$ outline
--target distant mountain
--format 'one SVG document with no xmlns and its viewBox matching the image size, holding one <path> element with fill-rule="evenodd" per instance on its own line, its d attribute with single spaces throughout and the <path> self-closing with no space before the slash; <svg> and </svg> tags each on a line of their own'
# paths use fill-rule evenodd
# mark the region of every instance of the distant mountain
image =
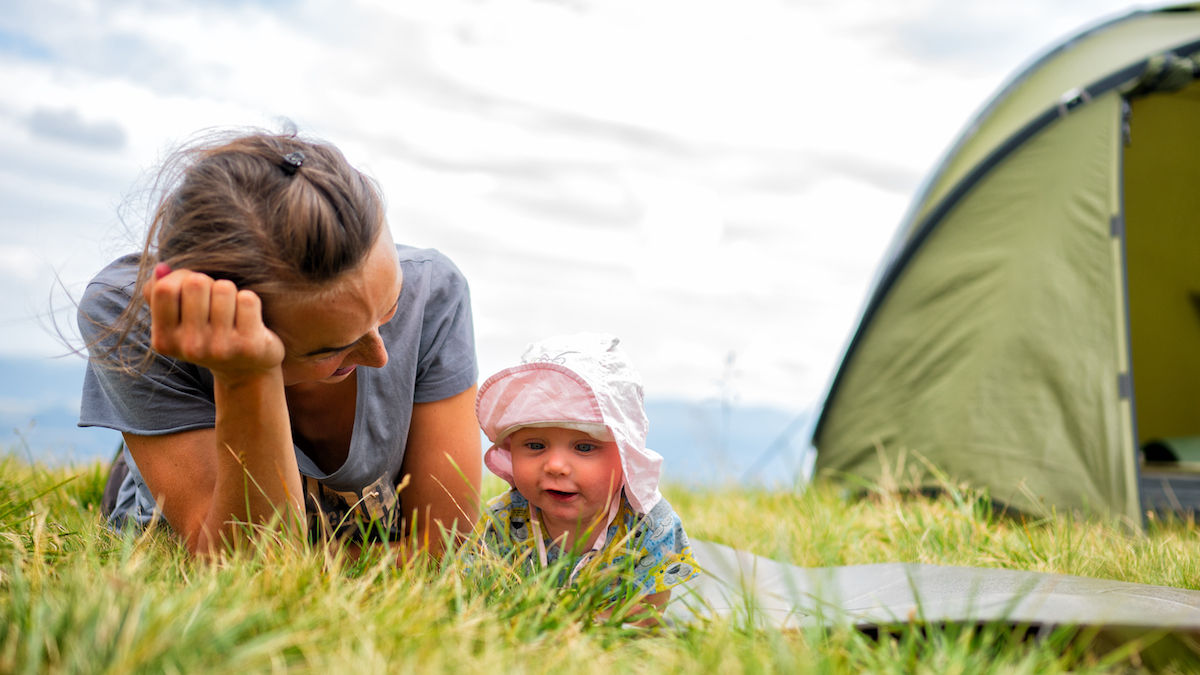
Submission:
<svg viewBox="0 0 1200 675">
<path fill-rule="evenodd" d="M 718 403 L 702 403 L 671 399 L 655 399 L 646 403 L 650 426 L 647 445 L 664 456 L 664 479 L 696 485 L 750 482 L 781 487 L 795 485 L 802 472 L 812 415 L 771 408 L 731 406 L 726 412 Z M 0 381 L 0 449 L 48 463 L 84 462 L 111 457 L 120 439 L 119 433 L 106 429 L 77 427 L 84 361 L 73 357 L 54 360 L 0 358 L 0 368 L 6 374 Z M 780 438 L 789 429 L 792 433 Z"/>
<path fill-rule="evenodd" d="M 26 358 L 0 358 L 0 371 L 5 375 L 0 380 L 0 450 L 14 453 L 19 456 L 49 463 L 85 462 L 111 458 L 121 435 L 113 430 L 77 427 L 81 389 L 85 364 L 81 358 L 68 356 L 60 359 Z"/>
<path fill-rule="evenodd" d="M 725 411 L 719 403 L 700 403 L 681 400 L 659 399 L 645 402 L 650 425 L 647 446 L 664 456 L 664 476 L 667 480 L 696 485 L 751 483 L 777 487 L 791 487 L 802 481 L 813 415 L 806 411 L 800 413 L 772 408 L 731 406 Z"/>
</svg>

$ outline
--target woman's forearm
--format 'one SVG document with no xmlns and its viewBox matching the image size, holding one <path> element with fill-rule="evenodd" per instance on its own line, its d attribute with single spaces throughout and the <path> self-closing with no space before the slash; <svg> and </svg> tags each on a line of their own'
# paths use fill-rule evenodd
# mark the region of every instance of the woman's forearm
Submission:
<svg viewBox="0 0 1200 675">
<path fill-rule="evenodd" d="M 277 519 L 280 524 L 299 533 L 305 532 L 305 513 L 303 489 L 294 451 L 281 373 L 278 368 L 268 373 L 242 378 L 234 382 L 214 381 L 216 412 L 215 484 L 211 504 L 201 529 L 227 539 L 238 536 L 236 523 L 265 524 Z M 207 543 L 199 549 L 211 549 L 219 543 L 209 535 Z"/>
<path fill-rule="evenodd" d="M 304 532 L 304 498 L 294 452 L 281 364 L 285 349 L 277 336 L 263 325 L 261 300 L 254 292 L 239 291 L 233 283 L 185 270 L 172 271 L 160 264 L 143 292 L 151 311 L 151 346 L 159 353 L 207 368 L 214 377 L 215 429 L 158 436 L 126 436 L 131 452 L 161 510 L 193 553 L 207 554 L 245 535 L 238 523 L 261 525 L 276 520 L 298 532 Z"/>
<path fill-rule="evenodd" d="M 158 508 L 192 554 L 209 555 L 246 536 L 247 524 L 263 525 L 274 519 L 289 530 L 302 535 L 306 526 L 302 489 L 291 438 L 282 386 L 277 375 L 243 379 L 233 385 L 216 380 L 216 427 L 155 436 L 124 434 L 125 441 Z"/>
<path fill-rule="evenodd" d="M 411 530 L 415 519 L 417 541 L 408 542 L 410 548 L 422 549 L 439 558 L 443 551 L 443 530 L 453 532 L 456 538 L 466 537 L 478 520 L 482 469 L 478 427 L 475 420 L 473 406 L 477 387 L 473 387 L 447 399 L 414 405 L 401 477 L 407 477 L 407 484 L 400 494 L 407 531 Z"/>
</svg>

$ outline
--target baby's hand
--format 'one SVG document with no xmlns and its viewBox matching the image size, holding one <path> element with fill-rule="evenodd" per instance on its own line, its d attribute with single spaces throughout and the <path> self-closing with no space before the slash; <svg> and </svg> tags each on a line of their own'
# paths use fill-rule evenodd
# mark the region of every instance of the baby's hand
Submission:
<svg viewBox="0 0 1200 675">
<path fill-rule="evenodd" d="M 142 291 L 151 313 L 151 345 L 156 352 L 208 368 L 216 378 L 229 381 L 268 372 L 280 365 L 286 353 L 278 336 L 263 324 L 261 299 L 253 291 L 239 290 L 232 281 L 213 279 L 207 275 L 187 270 L 171 270 L 167 264 L 159 263 Z"/>
<path fill-rule="evenodd" d="M 624 618 L 623 626 L 630 626 L 642 628 L 653 628 L 662 625 L 661 617 L 663 609 L 669 600 L 671 593 L 670 589 L 642 597 L 639 602 Z M 594 622 L 599 624 L 608 622 L 611 618 L 613 610 L 609 608 L 599 613 L 595 617 Z"/>
</svg>

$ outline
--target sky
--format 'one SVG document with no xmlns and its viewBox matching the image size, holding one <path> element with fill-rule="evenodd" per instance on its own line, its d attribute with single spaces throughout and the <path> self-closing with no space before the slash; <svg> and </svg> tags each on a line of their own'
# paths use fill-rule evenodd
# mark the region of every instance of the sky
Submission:
<svg viewBox="0 0 1200 675">
<path fill-rule="evenodd" d="M 1135 9 L 1127 1 L 1089 0 L 350 0 L 338 2 L 263 0 L 8 0 L 0 17 L 0 358 L 45 359 L 67 351 L 55 330 L 73 331 L 73 306 L 87 280 L 116 255 L 140 248 L 144 190 L 163 154 L 204 128 L 254 126 L 280 130 L 286 122 L 336 145 L 384 187 L 390 229 L 398 242 L 441 249 L 464 271 L 471 285 L 481 378 L 514 362 L 529 341 L 586 329 L 616 334 L 642 372 L 648 398 L 727 401 L 801 412 L 818 402 L 854 326 L 875 268 L 918 185 L 975 112 L 1021 65 L 1081 28 Z"/>
</svg>

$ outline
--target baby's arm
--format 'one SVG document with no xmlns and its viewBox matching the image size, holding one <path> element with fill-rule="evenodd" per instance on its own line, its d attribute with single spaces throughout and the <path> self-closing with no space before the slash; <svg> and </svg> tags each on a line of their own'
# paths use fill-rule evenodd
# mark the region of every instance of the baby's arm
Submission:
<svg viewBox="0 0 1200 675">
<path fill-rule="evenodd" d="M 648 606 L 654 609 L 656 613 L 660 613 L 669 600 L 672 591 L 668 589 L 663 591 L 648 595 L 643 598 L 641 604 Z"/>
<path fill-rule="evenodd" d="M 654 627 L 660 625 L 660 617 L 663 609 L 669 600 L 671 593 L 669 589 L 645 596 L 639 601 L 639 606 L 635 607 L 625 618 L 623 625 L 630 625 L 638 627 Z M 606 623 L 611 617 L 612 611 L 611 607 L 596 615 L 595 623 Z"/>
<path fill-rule="evenodd" d="M 663 610 L 670 598 L 671 590 L 667 589 L 644 597 L 641 601 L 641 607 L 633 611 L 630 618 L 635 619 L 629 623 L 639 627 L 654 627 L 660 625 L 660 619 Z"/>
<path fill-rule="evenodd" d="M 641 535 L 630 539 L 638 541 L 640 559 L 631 582 L 642 589 L 656 591 L 640 597 L 636 607 L 631 610 L 625 618 L 625 624 L 643 627 L 653 627 L 661 624 L 662 612 L 671 597 L 671 587 L 684 583 L 698 575 L 696 562 L 692 556 L 688 541 L 678 517 L 665 499 L 661 499 L 650 513 L 640 519 L 636 526 Z M 611 615 L 610 609 L 597 616 L 597 621 L 607 621 Z M 641 561 L 648 561 L 644 567 Z"/>
</svg>

